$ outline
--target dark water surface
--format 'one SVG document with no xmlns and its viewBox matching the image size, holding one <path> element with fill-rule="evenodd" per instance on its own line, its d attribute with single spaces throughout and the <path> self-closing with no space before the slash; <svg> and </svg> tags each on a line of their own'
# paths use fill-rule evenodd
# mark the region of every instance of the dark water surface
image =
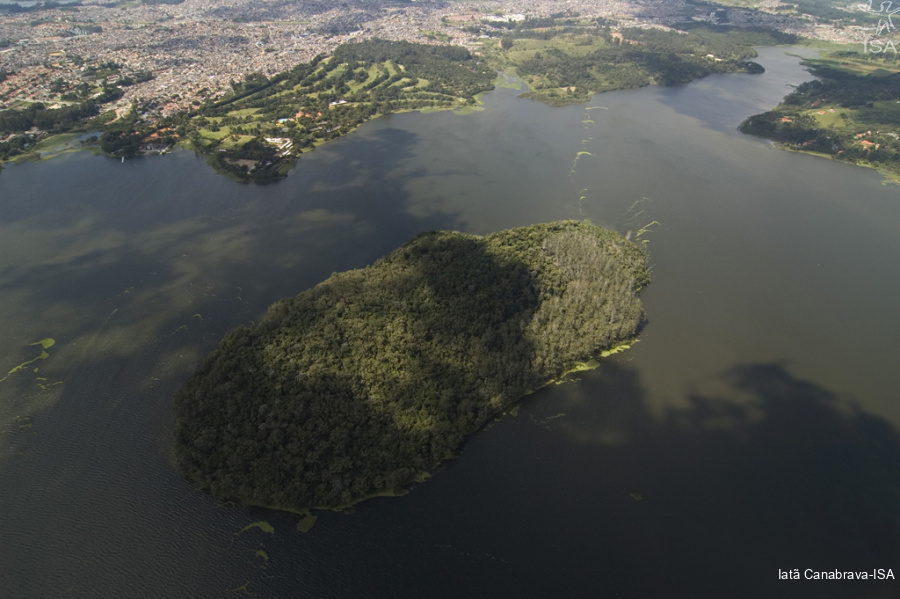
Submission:
<svg viewBox="0 0 900 599">
<path fill-rule="evenodd" d="M 637 90 L 598 95 L 589 107 L 548 108 L 501 89 L 486 97 L 486 110 L 469 116 L 404 114 L 371 122 L 352 135 L 304 156 L 287 180 L 265 187 L 238 184 L 217 175 L 190 152 L 124 162 L 75 153 L 44 163 L 12 166 L 0 174 L 0 340 L 0 500 L 0 595 L 7 597 L 312 597 L 898 597 L 898 582 L 778 580 L 778 570 L 900 570 L 900 409 L 897 362 L 900 232 L 900 192 L 872 171 L 784 151 L 735 131 L 742 118 L 773 106 L 808 74 L 782 49 L 764 49 L 764 76 L 718 75 L 681 88 Z M 570 383 L 543 389 L 524 401 L 517 417 L 507 417 L 470 439 L 458 460 L 404 497 L 371 500 L 349 514 L 322 513 L 310 533 L 297 532 L 292 517 L 227 505 L 191 489 L 171 470 L 171 397 L 197 362 L 232 327 L 260 319 L 269 303 L 308 288 L 336 271 L 363 266 L 425 229 L 446 228 L 478 233 L 562 218 L 585 218 L 633 235 L 647 225 L 655 279 L 643 295 L 649 322 L 638 345 Z M 45 358 L 14 369 L 39 356 L 43 338 L 55 339 Z"/>
</svg>

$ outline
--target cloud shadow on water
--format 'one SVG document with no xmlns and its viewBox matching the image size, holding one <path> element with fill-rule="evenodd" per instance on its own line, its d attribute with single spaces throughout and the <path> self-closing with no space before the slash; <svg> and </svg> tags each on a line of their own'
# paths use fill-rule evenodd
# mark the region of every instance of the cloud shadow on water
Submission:
<svg viewBox="0 0 900 599">
<path fill-rule="evenodd" d="M 73 185 L 63 201 L 61 178 L 85 171 L 85 160 L 39 165 L 54 171 L 54 177 L 17 179 L 13 171 L 2 175 L 4 226 L 41 252 L 22 251 L 0 269 L 0 288 L 6 301 L 0 337 L 17 340 L 2 350 L 3 359 L 14 365 L 32 357 L 28 344 L 49 335 L 58 341 L 40 370 L 51 382 L 62 381 L 50 395 L 41 393 L 32 372 L 18 372 L 0 388 L 4 430 L 0 432 L 0 487 L 8 490 L 3 503 L 6 537 L 3 551 L 34 537 L 53 540 L 34 544 L 16 559 L 15 572 L 0 568 L 14 580 L 6 590 L 17 596 L 52 596 L 67 588 L 107 588 L 107 596 L 128 595 L 119 572 L 140 570 L 158 582 L 170 580 L 165 563 L 138 563 L 107 550 L 128 542 L 120 533 L 158 524 L 119 500 L 105 510 L 92 509 L 104 492 L 154 495 L 159 488 L 172 489 L 174 474 L 167 468 L 172 396 L 198 362 L 231 328 L 260 318 L 272 301 L 304 291 L 337 271 L 365 266 L 422 230 L 454 228 L 454 217 L 448 213 L 419 219 L 407 213 L 408 196 L 403 180 L 390 175 L 416 144 L 416 135 L 393 128 L 386 133 L 357 137 L 341 150 L 328 150 L 298 165 L 287 180 L 265 187 L 239 185 L 207 171 L 197 172 L 198 161 L 191 155 L 139 160 L 131 164 L 90 163 L 101 173 L 129 167 L 131 195 L 111 197 L 92 187 Z M 18 412 L 32 416 L 33 428 L 9 434 L 7 418 Z M 75 571 L 68 567 L 75 553 L 99 565 Z M 65 202 L 66 219 L 51 218 L 55 199 Z M 353 163 L 365 176 L 350 176 L 346 164 Z M 42 246 L 52 240 L 56 252 Z M 107 185 L 119 183 L 111 174 Z"/>
<path fill-rule="evenodd" d="M 602 591 L 625 597 L 896 597 L 897 581 L 804 581 L 805 571 L 868 571 L 888 567 L 900 578 L 900 437 L 892 425 L 814 382 L 796 378 L 783 363 L 740 364 L 721 377 L 726 389 L 721 395 L 690 395 L 685 408 L 672 408 L 661 416 L 652 409 L 637 372 L 623 360 L 610 360 L 545 405 L 541 392 L 525 402 L 530 421 L 515 426 L 537 461 L 534 493 L 557 510 L 569 510 L 557 530 L 538 524 L 522 542 L 532 547 L 565 543 L 566 549 L 559 557 L 541 552 L 540 567 L 551 575 L 539 581 L 526 576 L 520 591 L 569 587 L 575 597 Z M 801 581 L 778 580 L 779 570 L 799 569 Z"/>
</svg>

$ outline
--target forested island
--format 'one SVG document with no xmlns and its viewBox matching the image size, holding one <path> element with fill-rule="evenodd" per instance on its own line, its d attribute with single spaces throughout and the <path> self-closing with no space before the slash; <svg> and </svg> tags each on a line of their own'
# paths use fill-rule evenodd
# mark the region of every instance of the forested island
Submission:
<svg viewBox="0 0 900 599">
<path fill-rule="evenodd" d="M 801 84 L 782 101 L 774 110 L 747 118 L 739 127 L 742 132 L 768 138 L 784 148 L 822 155 L 835 159 L 878 169 L 896 180 L 900 175 L 900 67 L 894 54 L 862 54 L 852 51 L 837 51 L 822 59 L 809 59 L 804 62 L 818 79 Z"/>
<path fill-rule="evenodd" d="M 206 358 L 175 398 L 177 470 L 189 481 L 217 496 L 242 503 L 302 512 L 314 508 L 342 508 L 379 493 L 393 491 L 441 465 L 469 435 L 531 391 L 600 356 L 603 351 L 636 337 L 644 317 L 638 293 L 650 280 L 644 248 L 589 222 L 564 221 L 507 230 L 482 237 L 447 231 L 422 233 L 367 268 L 335 274 L 314 288 L 275 303 L 257 326 L 237 328 Z"/>
</svg>

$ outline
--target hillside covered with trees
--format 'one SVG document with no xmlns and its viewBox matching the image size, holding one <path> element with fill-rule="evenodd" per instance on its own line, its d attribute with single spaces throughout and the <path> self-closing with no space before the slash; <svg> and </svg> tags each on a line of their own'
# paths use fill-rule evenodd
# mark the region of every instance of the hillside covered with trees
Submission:
<svg viewBox="0 0 900 599">
<path fill-rule="evenodd" d="M 482 237 L 455 232 L 424 232 L 367 268 L 337 274 L 312 289 L 273 304 L 261 324 L 232 331 L 204 361 L 175 398 L 177 469 L 188 481 L 218 496 L 249 504 L 302 511 L 312 508 L 336 508 L 400 487 L 449 458 L 464 438 L 524 395 L 637 334 L 644 315 L 637 292 L 650 281 L 645 252 L 633 242 L 587 222 L 565 221 L 512 229 Z"/>
<path fill-rule="evenodd" d="M 681 85 L 714 73 L 744 72 L 760 73 L 764 68 L 746 59 L 757 56 L 753 46 L 796 42 L 795 37 L 768 30 L 706 26 L 685 26 L 687 31 L 665 30 L 650 28 L 611 28 L 608 23 L 561 17 L 557 19 L 524 20 L 512 26 L 494 48 L 488 48 L 487 57 L 497 69 L 514 71 L 528 84 L 529 90 L 524 96 L 552 105 L 561 105 L 585 102 L 595 93 L 653 85 Z"/>
</svg>

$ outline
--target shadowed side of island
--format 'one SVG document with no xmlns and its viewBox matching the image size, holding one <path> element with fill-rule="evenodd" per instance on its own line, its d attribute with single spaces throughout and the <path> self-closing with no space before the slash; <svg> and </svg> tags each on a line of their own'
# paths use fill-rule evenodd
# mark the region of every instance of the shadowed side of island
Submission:
<svg viewBox="0 0 900 599">
<path fill-rule="evenodd" d="M 368 268 L 336 274 L 313 289 L 274 304 L 258 326 L 234 330 L 202 364 L 175 399 L 177 468 L 186 479 L 216 495 L 249 504 L 296 510 L 343 507 L 373 495 L 395 490 L 449 458 L 465 437 L 529 392 L 557 378 L 614 345 L 635 336 L 644 314 L 636 292 L 650 280 L 644 251 L 622 237 L 586 222 L 565 221 L 508 230 L 482 237 L 453 232 L 424 232 Z"/>
</svg>

